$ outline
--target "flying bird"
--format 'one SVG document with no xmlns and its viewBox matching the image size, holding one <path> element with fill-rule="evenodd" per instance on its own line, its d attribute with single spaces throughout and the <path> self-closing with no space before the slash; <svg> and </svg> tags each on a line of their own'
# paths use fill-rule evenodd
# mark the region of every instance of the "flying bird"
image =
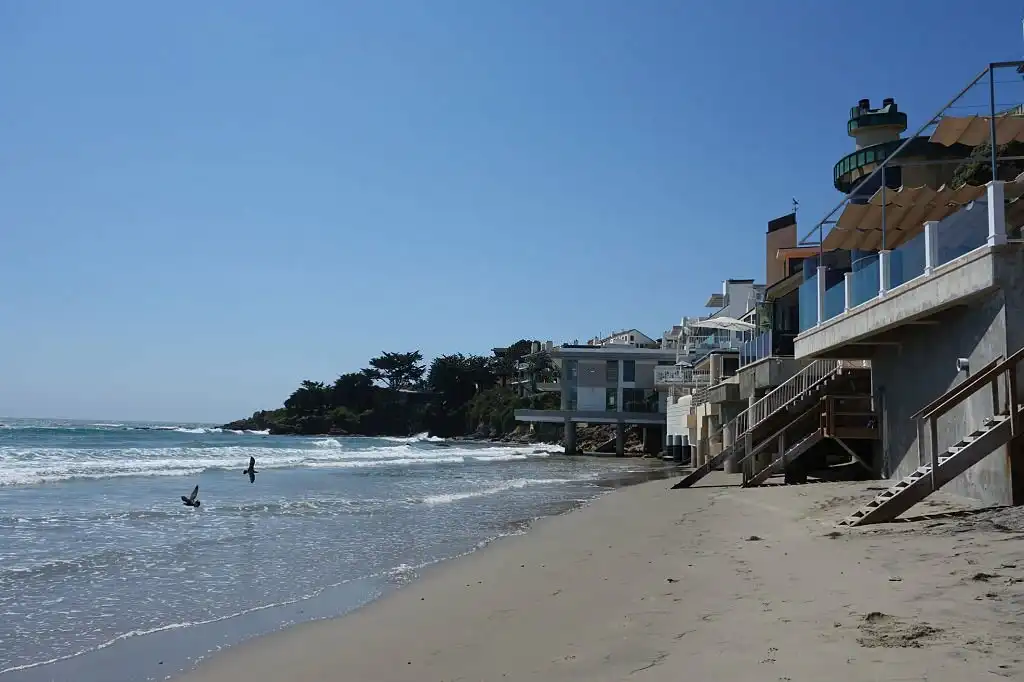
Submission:
<svg viewBox="0 0 1024 682">
<path fill-rule="evenodd" d="M 181 496 L 181 499 L 184 505 L 187 506 L 196 508 L 200 507 L 201 503 L 197 498 L 198 497 L 199 487 L 200 486 L 196 485 L 193 490 L 190 496 Z"/>
<path fill-rule="evenodd" d="M 247 474 L 249 477 L 250 483 L 254 483 L 255 479 L 255 474 L 259 473 L 255 468 L 255 460 L 254 456 L 251 456 L 249 462 L 248 468 L 242 471 L 243 474 Z"/>
</svg>

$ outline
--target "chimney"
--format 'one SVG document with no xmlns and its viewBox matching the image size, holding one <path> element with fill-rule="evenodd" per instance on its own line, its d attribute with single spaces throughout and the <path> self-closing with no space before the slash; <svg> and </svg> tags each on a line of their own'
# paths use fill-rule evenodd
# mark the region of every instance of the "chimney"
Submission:
<svg viewBox="0 0 1024 682">
<path fill-rule="evenodd" d="M 895 103 L 895 99 L 890 97 L 888 98 L 883 99 L 882 106 L 883 108 L 890 105 L 894 105 Z"/>
<path fill-rule="evenodd" d="M 862 110 L 870 110 L 870 99 L 861 99 L 858 103 L 858 108 Z"/>
</svg>

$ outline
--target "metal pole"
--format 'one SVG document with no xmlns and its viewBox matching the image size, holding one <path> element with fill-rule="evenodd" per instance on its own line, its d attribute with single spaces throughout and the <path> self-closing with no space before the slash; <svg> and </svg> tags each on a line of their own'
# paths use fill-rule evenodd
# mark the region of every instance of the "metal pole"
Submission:
<svg viewBox="0 0 1024 682">
<path fill-rule="evenodd" d="M 992 181 L 997 181 L 997 147 L 996 130 L 995 107 L 995 92 L 994 69 L 990 62 L 988 69 L 989 74 L 990 104 L 990 133 L 991 163 Z"/>
<path fill-rule="evenodd" d="M 886 180 L 886 174 L 883 169 L 881 193 L 882 208 L 881 223 L 881 229 L 882 233 L 881 238 L 881 250 L 886 251 L 886 189 L 887 185 Z"/>
<path fill-rule="evenodd" d="M 936 113 L 933 117 L 929 119 L 915 131 L 913 135 L 903 138 L 902 144 L 879 165 L 862 182 L 868 182 L 883 168 L 887 166 L 890 158 L 896 157 L 918 136 L 929 126 L 937 122 L 944 112 L 980 81 L 984 76 L 987 70 L 983 70 L 975 77 Z M 821 222 L 802 237 L 797 244 L 807 243 L 805 242 L 814 232 L 822 227 Z M 844 197 L 828 214 L 825 219 L 829 218 L 848 201 L 848 197 Z M 1024 62 L 1007 62 L 1005 63 L 993 63 L 997 67 L 1022 65 Z"/>
</svg>

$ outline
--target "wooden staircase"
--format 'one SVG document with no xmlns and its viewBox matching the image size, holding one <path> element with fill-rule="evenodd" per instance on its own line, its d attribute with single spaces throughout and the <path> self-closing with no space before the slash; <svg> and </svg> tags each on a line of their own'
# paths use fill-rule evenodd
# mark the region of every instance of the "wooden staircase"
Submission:
<svg viewBox="0 0 1024 682">
<path fill-rule="evenodd" d="M 999 357 L 973 376 L 944 394 L 914 415 L 920 426 L 928 425 L 931 437 L 931 463 L 924 464 L 848 517 L 838 523 L 843 526 L 855 526 L 892 520 L 915 505 L 999 448 L 1021 434 L 1023 407 L 1018 405 L 1016 373 L 1018 363 L 1024 359 L 1023 348 L 1004 361 Z M 936 420 L 979 390 L 988 386 L 992 388 L 994 416 L 987 418 L 979 428 L 949 448 L 940 456 L 937 450 L 937 433 Z M 1005 374 L 1006 398 L 1003 412 L 999 410 L 998 379 Z M 924 429 L 919 427 L 918 433 L 920 453 Z"/>
<path fill-rule="evenodd" d="M 776 454 L 770 463 L 743 483 L 743 487 L 750 487 L 760 485 L 773 475 L 782 471 L 802 455 L 826 438 L 825 432 L 822 428 L 811 432 L 781 454 Z"/>
<path fill-rule="evenodd" d="M 672 489 L 688 488 L 714 470 L 722 467 L 728 458 L 743 449 L 746 436 L 765 425 L 778 416 L 794 410 L 803 413 L 806 409 L 805 403 L 815 400 L 831 381 L 843 373 L 842 363 L 834 361 L 816 361 L 774 389 L 719 430 L 715 436 L 720 436 L 729 428 L 734 435 L 733 443 L 675 484 Z"/>
</svg>

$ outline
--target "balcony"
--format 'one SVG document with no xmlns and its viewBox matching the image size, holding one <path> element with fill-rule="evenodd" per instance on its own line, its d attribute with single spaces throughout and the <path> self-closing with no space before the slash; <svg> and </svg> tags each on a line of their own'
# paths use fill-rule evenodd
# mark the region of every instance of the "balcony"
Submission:
<svg viewBox="0 0 1024 682">
<path fill-rule="evenodd" d="M 923 231 L 893 249 L 865 255 L 853 263 L 853 268 L 836 283 L 836 274 L 822 267 L 800 287 L 800 334 L 795 341 L 795 356 L 799 358 L 820 357 L 870 357 L 875 346 L 891 342 L 882 335 L 903 325 L 924 323 L 935 314 L 954 306 L 969 304 L 971 300 L 998 288 L 1000 281 L 1011 275 L 1012 261 L 1001 257 L 1006 240 L 1002 207 L 1003 201 L 1002 184 L 993 182 L 988 189 L 988 197 L 979 199 L 940 221 L 925 222 Z M 998 207 L 991 216 L 988 208 L 990 204 Z"/>
<path fill-rule="evenodd" d="M 709 370 L 695 370 L 689 367 L 673 366 L 656 366 L 654 370 L 654 381 L 655 387 L 660 389 L 677 388 L 697 388 L 701 386 L 706 386 L 709 382 Z"/>
<path fill-rule="evenodd" d="M 792 333 L 781 332 L 769 330 L 740 345 L 740 368 L 770 357 L 793 357 L 793 342 L 796 335 Z"/>
</svg>

